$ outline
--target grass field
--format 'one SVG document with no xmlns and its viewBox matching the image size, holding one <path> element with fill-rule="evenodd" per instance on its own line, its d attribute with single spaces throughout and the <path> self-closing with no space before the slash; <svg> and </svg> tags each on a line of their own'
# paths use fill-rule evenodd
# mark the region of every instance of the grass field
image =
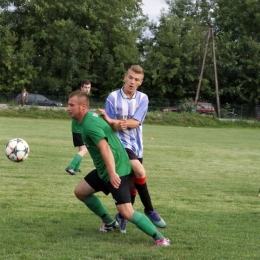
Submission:
<svg viewBox="0 0 260 260">
<path fill-rule="evenodd" d="M 100 220 L 75 198 L 73 192 L 74 188 L 84 175 L 94 168 L 88 155 L 83 159 L 82 172 L 75 176 L 67 175 L 64 170 L 76 152 L 72 145 L 70 126 L 70 120 L 29 119 L 0 117 L 0 146 L 2 150 L 0 160 L 0 259 L 28 260 L 45 259 L 51 260 L 87 259 L 135 260 L 158 259 L 260 259 L 259 239 L 260 217 L 258 190 L 260 183 L 260 162 L 259 157 L 260 141 L 258 129 L 248 129 L 228 128 L 224 129 L 144 125 L 144 138 L 145 152 L 144 163 L 148 177 L 148 185 L 154 206 L 167 222 L 167 227 L 161 232 L 171 240 L 171 247 L 157 248 L 153 246 L 153 240 L 129 222 L 127 234 L 113 233 L 103 234 L 98 232 Z M 6 158 L 4 153 L 6 141 L 19 136 L 30 144 L 30 154 L 28 159 L 21 163 L 13 163 Z M 100 194 L 99 196 L 112 214 L 116 213 L 112 198 Z M 135 204 L 135 209 L 142 212 L 143 207 L 138 197 Z"/>
</svg>

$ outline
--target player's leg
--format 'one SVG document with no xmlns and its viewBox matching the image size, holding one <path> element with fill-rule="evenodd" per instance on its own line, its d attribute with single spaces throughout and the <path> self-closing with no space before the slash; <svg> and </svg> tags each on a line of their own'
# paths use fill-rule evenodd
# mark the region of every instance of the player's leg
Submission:
<svg viewBox="0 0 260 260">
<path fill-rule="evenodd" d="M 87 149 L 83 142 L 81 134 L 72 132 L 73 140 L 74 147 L 78 147 L 79 150 L 77 154 L 76 154 L 71 162 L 67 168 L 65 169 L 66 171 L 67 172 L 72 175 L 76 175 L 76 172 L 80 171 L 80 166 L 83 156 L 87 153 Z"/>
<path fill-rule="evenodd" d="M 133 171 L 134 175 L 134 184 L 137 190 L 143 205 L 144 205 L 144 211 L 146 215 L 147 215 L 154 225 L 161 228 L 165 228 L 166 227 L 166 223 L 165 222 L 156 211 L 153 207 L 150 195 L 148 189 L 146 181 L 146 173 L 144 168 L 142 164 L 142 158 L 137 158 L 133 151 L 129 150 L 131 149 L 126 149 L 126 150 L 128 154 Z"/>
<path fill-rule="evenodd" d="M 118 189 L 111 188 L 111 192 L 116 203 L 115 203 L 118 210 L 121 215 L 130 222 L 134 224 L 142 231 L 153 238 L 155 240 L 155 244 L 157 245 L 164 246 L 168 246 L 170 245 L 170 241 L 163 236 L 156 228 L 147 217 L 143 214 L 134 210 L 132 205 L 131 202 L 131 197 L 129 187 L 129 183 L 128 176 L 125 176 L 121 177 L 121 183 Z"/>
<path fill-rule="evenodd" d="M 132 205 L 134 204 L 136 195 L 138 193 L 135 187 L 134 182 L 134 175 L 132 172 L 129 177 L 129 184 L 131 197 L 131 201 Z M 127 222 L 125 218 L 119 213 L 116 214 L 116 219 L 119 224 L 119 226 L 121 233 L 126 233 L 126 228 Z"/>
<path fill-rule="evenodd" d="M 129 180 L 130 185 L 131 201 L 132 205 L 134 205 L 135 199 L 138 192 L 135 186 L 134 181 L 134 174 L 132 173 L 130 177 L 130 182 Z"/>
<path fill-rule="evenodd" d="M 103 191 L 104 189 L 104 193 L 107 190 L 101 179 L 100 179 L 96 170 L 94 170 L 91 172 L 82 180 L 80 182 L 76 187 L 74 191 L 76 197 L 81 201 L 95 214 L 101 218 L 104 225 L 103 230 L 100 231 L 106 232 L 117 227 L 119 225 L 118 224 L 110 214 L 109 214 L 104 206 L 100 200 L 94 193 L 99 191 Z"/>
</svg>

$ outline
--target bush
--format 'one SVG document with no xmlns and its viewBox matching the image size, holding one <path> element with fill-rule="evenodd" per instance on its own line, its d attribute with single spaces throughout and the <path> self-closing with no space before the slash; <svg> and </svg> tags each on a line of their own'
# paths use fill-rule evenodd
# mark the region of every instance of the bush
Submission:
<svg viewBox="0 0 260 260">
<path fill-rule="evenodd" d="M 186 112 L 179 113 L 171 112 L 163 112 L 158 110 L 154 111 L 148 111 L 144 124 L 163 125 L 183 126 L 188 127 L 243 127 L 260 128 L 260 122 L 256 121 L 250 121 L 238 119 L 227 119 L 219 120 L 216 115 L 212 116 Z M 60 108 L 54 107 L 25 106 L 24 106 L 9 106 L 0 108 L 0 116 L 3 117 L 31 118 L 54 119 L 64 119 L 69 120 L 70 116 L 64 107 Z M 94 108 L 93 111 L 97 111 Z"/>
<path fill-rule="evenodd" d="M 6 108 L 2 108 L 0 111 L 0 116 L 3 117 L 31 118 L 36 118 L 55 119 L 70 119 L 69 115 L 65 108 L 40 107 L 36 106 L 23 106 L 25 107 L 19 106 L 9 106 Z"/>
<path fill-rule="evenodd" d="M 190 127 L 247 127 L 256 128 L 260 127 L 260 122 L 254 121 L 250 121 L 238 119 L 219 119 L 216 115 L 210 116 L 212 115 L 206 115 L 195 113 L 184 112 L 180 113 L 172 112 L 163 112 L 158 110 L 156 111 L 148 112 L 145 121 L 146 124 L 167 125 L 181 126 Z"/>
</svg>

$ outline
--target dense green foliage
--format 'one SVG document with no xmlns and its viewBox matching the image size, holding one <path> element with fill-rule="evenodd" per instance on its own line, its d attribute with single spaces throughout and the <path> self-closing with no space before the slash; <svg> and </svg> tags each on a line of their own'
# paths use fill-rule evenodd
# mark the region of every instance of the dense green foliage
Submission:
<svg viewBox="0 0 260 260">
<path fill-rule="evenodd" d="M 0 25 L 1 40 L 0 69 L 0 90 L 8 92 L 15 91 L 19 92 L 24 86 L 31 92 L 67 94 L 77 87 L 82 78 L 89 78 L 93 83 L 93 94 L 96 86 L 104 91 L 98 93 L 105 95 L 112 89 L 122 85 L 117 76 L 122 77 L 126 67 L 133 62 L 139 63 L 139 56 L 136 41 L 140 35 L 145 18 L 141 15 L 140 0 L 118 1 L 70 1 L 20 0 L 22 1 L 5 1 L 2 5 L 3 10 L 0 14 Z M 6 8 L 12 4 L 13 8 Z"/>
<path fill-rule="evenodd" d="M 150 99 L 155 102 L 160 102 L 166 106 L 190 98 L 195 99 L 206 43 L 206 39 L 209 28 L 213 28 L 215 45 L 217 71 L 220 99 L 221 103 L 257 105 L 260 99 L 260 54 L 260 0 L 195 0 L 165 0 L 169 8 L 161 12 L 158 23 L 149 20 L 141 13 L 142 0 L 111 1 L 83 0 L 79 1 L 71 0 L 57 0 L 53 1 L 39 0 L 28 1 L 24 0 L 14 1 L 5 0 L 0 2 L 0 93 L 20 92 L 24 86 L 30 91 L 50 95 L 60 95 L 65 96 L 77 87 L 82 78 L 89 78 L 92 82 L 93 89 L 92 93 L 93 97 L 103 97 L 113 90 L 121 87 L 124 72 L 130 64 L 139 63 L 145 68 L 145 78 L 140 90 L 148 94 Z M 203 75 L 199 100 L 216 103 L 214 66 L 213 65 L 213 43 L 210 37 Z"/>
</svg>

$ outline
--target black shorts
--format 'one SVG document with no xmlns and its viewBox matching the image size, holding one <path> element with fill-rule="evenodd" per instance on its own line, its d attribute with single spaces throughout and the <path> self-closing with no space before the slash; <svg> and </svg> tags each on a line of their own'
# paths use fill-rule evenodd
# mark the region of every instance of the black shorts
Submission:
<svg viewBox="0 0 260 260">
<path fill-rule="evenodd" d="M 121 181 L 121 183 L 118 189 L 115 189 L 110 182 L 106 182 L 99 177 L 96 169 L 92 171 L 89 174 L 84 177 L 85 181 L 97 192 L 101 191 L 107 195 L 110 193 L 112 194 L 114 200 L 116 205 L 124 204 L 127 203 L 131 203 L 131 198 L 129 182 L 129 176 L 131 175 L 125 175 L 127 176 L 120 177 Z"/>
<path fill-rule="evenodd" d="M 80 133 L 76 133 L 72 132 L 72 135 L 74 147 L 79 147 L 84 145 L 82 138 L 82 135 Z"/>
<path fill-rule="evenodd" d="M 134 152 L 130 149 L 129 148 L 125 148 L 126 151 L 128 155 L 130 161 L 131 160 L 139 160 L 142 165 L 143 159 L 144 158 L 138 158 Z"/>
</svg>

